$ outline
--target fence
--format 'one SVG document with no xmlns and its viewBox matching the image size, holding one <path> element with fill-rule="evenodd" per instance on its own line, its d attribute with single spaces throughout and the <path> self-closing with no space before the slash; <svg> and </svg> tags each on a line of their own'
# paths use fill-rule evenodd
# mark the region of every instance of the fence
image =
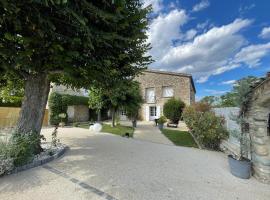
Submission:
<svg viewBox="0 0 270 200">
<path fill-rule="evenodd" d="M 15 126 L 18 120 L 20 111 L 21 110 L 20 108 L 12 107 L 0 107 L 0 128 L 10 128 Z M 46 109 L 43 122 L 43 126 L 47 126 L 48 124 L 48 118 L 49 118 L 48 114 L 48 110 Z"/>
</svg>

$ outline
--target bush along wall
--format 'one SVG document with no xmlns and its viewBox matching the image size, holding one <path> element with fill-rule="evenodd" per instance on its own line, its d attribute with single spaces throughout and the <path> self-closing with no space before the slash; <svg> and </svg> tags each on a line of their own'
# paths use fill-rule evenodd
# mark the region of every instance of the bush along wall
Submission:
<svg viewBox="0 0 270 200">
<path fill-rule="evenodd" d="M 194 106 L 189 106 L 184 110 L 183 115 L 184 120 L 188 127 L 192 133 L 192 134 L 198 142 L 203 148 L 215 150 L 219 150 L 220 143 L 222 139 L 224 139 L 228 137 L 228 133 L 223 125 L 223 119 L 219 117 L 215 116 L 214 112 L 209 111 L 205 111 L 203 112 L 196 109 L 198 107 Z"/>
<path fill-rule="evenodd" d="M 59 124 L 61 121 L 59 114 L 63 113 L 67 114 L 66 115 L 65 121 L 66 123 L 68 118 L 67 111 L 68 106 L 77 105 L 87 105 L 88 107 L 88 97 L 77 96 L 73 95 L 61 94 L 54 92 L 50 94 L 49 99 L 49 106 L 50 120 L 50 124 L 53 125 Z"/>
<path fill-rule="evenodd" d="M 22 103 L 23 97 L 15 96 L 11 96 L 7 99 L 9 100 L 3 99 L 0 97 L 0 107 L 21 107 Z"/>
</svg>

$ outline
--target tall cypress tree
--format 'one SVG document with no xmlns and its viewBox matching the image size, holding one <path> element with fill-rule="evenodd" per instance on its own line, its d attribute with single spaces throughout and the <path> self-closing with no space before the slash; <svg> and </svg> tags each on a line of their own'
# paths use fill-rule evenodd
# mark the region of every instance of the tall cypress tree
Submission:
<svg viewBox="0 0 270 200">
<path fill-rule="evenodd" d="M 140 0 L 19 0 L 0 0 L 0 75 L 3 77 L 15 77 L 24 81 L 25 93 L 24 99 L 17 127 L 17 131 L 22 134 L 32 131 L 39 133 L 41 129 L 44 113 L 51 82 L 67 85 L 73 87 L 87 87 L 91 85 L 96 85 L 100 87 L 109 85 L 116 80 L 121 80 L 130 79 L 139 73 L 145 66 L 151 62 L 151 58 L 144 55 L 150 46 L 146 42 L 147 16 L 149 9 L 143 9 Z M 1 84 L 7 80 L 2 79 Z"/>
</svg>

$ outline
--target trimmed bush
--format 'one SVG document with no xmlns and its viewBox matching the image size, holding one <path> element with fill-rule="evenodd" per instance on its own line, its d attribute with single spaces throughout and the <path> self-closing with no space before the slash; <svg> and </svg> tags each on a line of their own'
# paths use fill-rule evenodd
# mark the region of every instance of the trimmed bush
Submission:
<svg viewBox="0 0 270 200">
<path fill-rule="evenodd" d="M 183 110 L 185 106 L 185 103 L 179 99 L 171 98 L 173 99 L 170 99 L 164 104 L 163 111 L 165 117 L 169 119 L 172 123 L 178 124 L 179 120 L 181 119 Z"/>
<path fill-rule="evenodd" d="M 88 97 L 76 96 L 64 94 L 63 95 L 58 93 L 53 92 L 49 97 L 49 101 L 50 119 L 50 124 L 54 125 L 58 125 L 61 121 L 61 119 L 59 116 L 59 114 L 65 113 L 66 114 L 66 118 L 63 120 L 66 124 L 68 118 L 67 111 L 68 106 L 77 105 L 87 105 L 88 107 Z"/>
<path fill-rule="evenodd" d="M 23 97 L 14 96 L 10 96 L 8 100 L 8 101 L 3 100 L 5 99 L 0 98 L 0 107 L 21 107 L 22 103 Z"/>
<path fill-rule="evenodd" d="M 212 112 L 208 111 L 204 112 L 201 112 L 196 110 L 197 106 L 190 106 L 184 109 L 183 116 L 185 122 L 189 128 L 193 135 L 200 144 L 203 147 L 207 149 L 219 150 L 219 146 L 222 139 L 224 139 L 228 137 L 228 133 L 223 125 L 223 121 L 222 118 L 218 117 Z"/>
</svg>

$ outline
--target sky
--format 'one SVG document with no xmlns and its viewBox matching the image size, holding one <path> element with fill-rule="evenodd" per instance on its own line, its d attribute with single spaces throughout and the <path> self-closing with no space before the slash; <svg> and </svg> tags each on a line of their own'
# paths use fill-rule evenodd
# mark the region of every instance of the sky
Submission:
<svg viewBox="0 0 270 200">
<path fill-rule="evenodd" d="M 152 49 L 148 52 L 155 61 L 148 67 L 151 69 L 187 73 L 192 74 L 197 91 L 196 98 L 198 100 L 205 96 L 212 95 L 219 96 L 231 90 L 235 81 L 250 75 L 261 77 L 265 76 L 266 72 L 270 70 L 270 0 L 143 0 L 145 6 L 152 5 L 154 11 L 149 15 L 150 19 L 149 30 L 147 31 L 148 41 L 151 45 Z"/>
</svg>

